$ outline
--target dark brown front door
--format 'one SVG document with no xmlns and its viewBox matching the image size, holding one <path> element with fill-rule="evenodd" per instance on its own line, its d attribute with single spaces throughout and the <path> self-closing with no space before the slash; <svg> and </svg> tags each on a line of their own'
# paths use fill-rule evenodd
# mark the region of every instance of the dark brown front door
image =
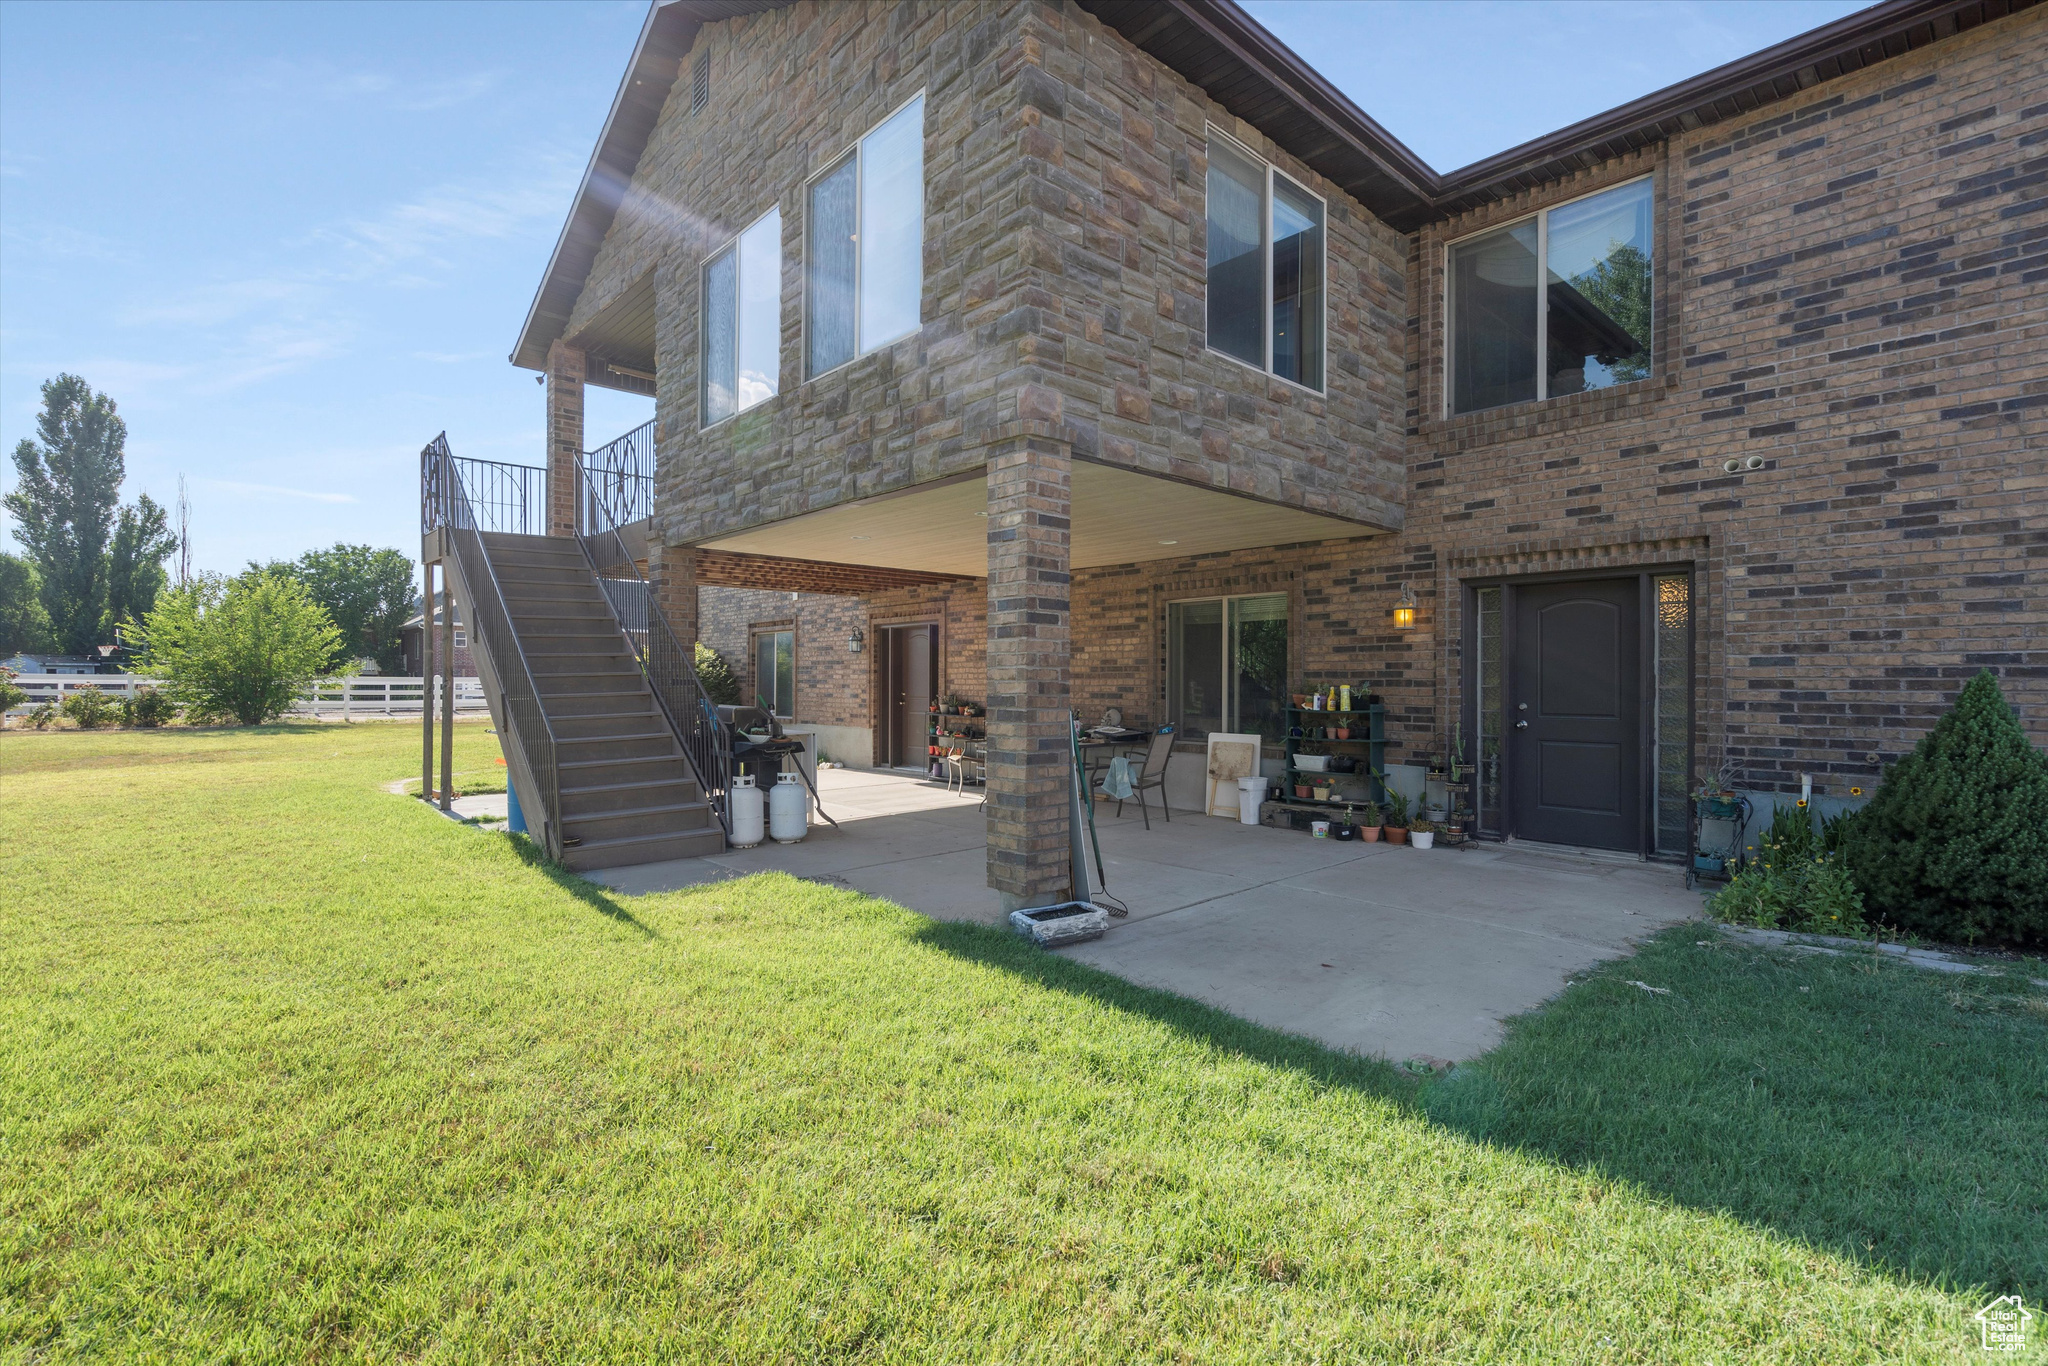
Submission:
<svg viewBox="0 0 2048 1366">
<path fill-rule="evenodd" d="M 1640 625 L 1637 581 L 1633 578 L 1524 586 L 1515 593 L 1515 635 L 1507 703 L 1513 829 L 1519 837 L 1537 841 L 1634 851 L 1640 847 L 1639 698 Z"/>
<path fill-rule="evenodd" d="M 885 762 L 902 767 L 927 768 L 927 717 L 936 686 L 936 628 L 929 625 L 885 628 Z"/>
</svg>

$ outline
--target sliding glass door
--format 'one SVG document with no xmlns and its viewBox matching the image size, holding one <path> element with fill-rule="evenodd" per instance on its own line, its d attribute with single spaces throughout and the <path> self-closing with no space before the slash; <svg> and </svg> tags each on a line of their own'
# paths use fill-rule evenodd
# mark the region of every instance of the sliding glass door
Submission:
<svg viewBox="0 0 2048 1366">
<path fill-rule="evenodd" d="M 1276 743 L 1284 738 L 1286 729 L 1288 637 L 1288 598 L 1283 593 L 1174 602 L 1168 605 L 1168 716 L 1182 739 L 1199 739 L 1212 732 L 1257 734 Z"/>
</svg>

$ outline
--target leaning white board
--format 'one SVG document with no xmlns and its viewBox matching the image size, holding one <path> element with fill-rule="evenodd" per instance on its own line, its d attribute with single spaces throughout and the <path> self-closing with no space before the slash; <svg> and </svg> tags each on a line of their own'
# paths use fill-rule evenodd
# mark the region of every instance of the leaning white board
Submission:
<svg viewBox="0 0 2048 1366">
<path fill-rule="evenodd" d="M 1239 778 L 1257 776 L 1260 772 L 1260 736 L 1253 734 L 1212 733 L 1207 738 L 1207 768 L 1205 809 L 1207 814 L 1237 819 L 1239 815 L 1237 784 Z"/>
</svg>

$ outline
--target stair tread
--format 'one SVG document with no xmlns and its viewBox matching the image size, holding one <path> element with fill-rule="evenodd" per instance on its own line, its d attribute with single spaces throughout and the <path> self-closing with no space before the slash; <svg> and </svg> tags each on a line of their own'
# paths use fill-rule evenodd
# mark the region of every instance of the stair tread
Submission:
<svg viewBox="0 0 2048 1366">
<path fill-rule="evenodd" d="M 621 792 L 634 790 L 687 784 L 696 787 L 695 778 L 684 776 L 680 777 L 651 779 L 560 788 L 561 793 L 582 795 L 598 793 Z"/>
<path fill-rule="evenodd" d="M 723 845 L 723 831 L 715 824 L 682 831 L 581 841 L 575 845 L 566 847 L 565 851 L 572 854 L 585 853 L 593 850 L 614 849 L 678 839 L 707 839 L 715 836 Z"/>
<path fill-rule="evenodd" d="M 574 814 L 564 814 L 561 819 L 564 825 L 580 822 L 591 822 L 623 818 L 635 818 L 661 814 L 666 812 L 689 813 L 710 811 L 710 803 L 700 799 L 695 801 L 657 804 L 652 806 L 634 807 Z M 699 827 L 691 826 L 677 833 L 688 833 Z"/>
<path fill-rule="evenodd" d="M 558 764 L 559 769 L 589 770 L 606 766 L 672 760 L 680 761 L 685 758 L 679 748 L 666 753 L 615 758 L 586 760 L 567 760 Z"/>
<path fill-rule="evenodd" d="M 623 741 L 653 739 L 673 739 L 672 735 L 666 730 L 648 730 L 615 735 L 574 737 L 557 737 L 557 745 L 608 743 L 617 743 Z M 550 718 L 551 721 L 560 718 Z"/>
</svg>

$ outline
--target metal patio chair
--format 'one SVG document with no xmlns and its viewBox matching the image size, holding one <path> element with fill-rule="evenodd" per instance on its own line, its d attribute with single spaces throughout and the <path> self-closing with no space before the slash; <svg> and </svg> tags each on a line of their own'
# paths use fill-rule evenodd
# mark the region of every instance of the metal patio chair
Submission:
<svg viewBox="0 0 2048 1366">
<path fill-rule="evenodd" d="M 1151 736 L 1140 772 L 1134 777 L 1132 794 L 1140 803 L 1145 828 L 1149 831 L 1149 810 L 1145 794 L 1147 788 L 1160 790 L 1162 810 L 1165 819 L 1170 823 L 1170 808 L 1165 798 L 1164 785 L 1167 766 L 1171 756 L 1175 728 L 1171 725 L 1163 725 Z M 1117 801 L 1117 816 L 1121 816 L 1124 799 Z"/>
</svg>

